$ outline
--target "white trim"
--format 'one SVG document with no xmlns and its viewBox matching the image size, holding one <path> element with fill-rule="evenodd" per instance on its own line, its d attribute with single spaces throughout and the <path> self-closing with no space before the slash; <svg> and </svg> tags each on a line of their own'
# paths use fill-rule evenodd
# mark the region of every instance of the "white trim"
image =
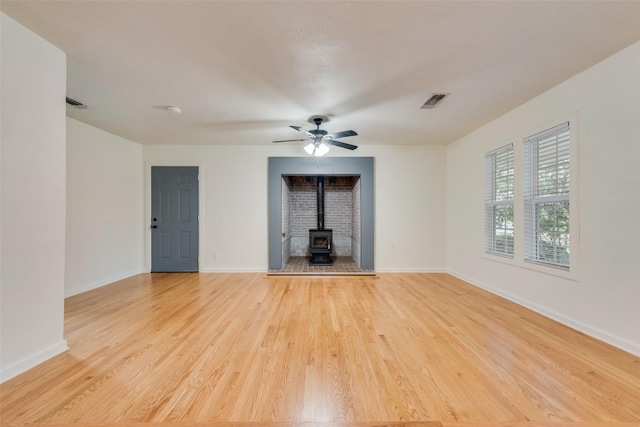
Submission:
<svg viewBox="0 0 640 427">
<path fill-rule="evenodd" d="M 236 273 L 267 273 L 269 269 L 261 268 L 244 268 L 224 267 L 219 268 L 201 268 L 199 272 L 202 273 L 231 273 L 229 274 Z"/>
<path fill-rule="evenodd" d="M 413 268 L 409 267 L 405 268 L 399 267 L 401 268 L 376 268 L 375 271 L 377 273 L 447 273 L 446 268 L 429 268 L 419 267 Z"/>
<path fill-rule="evenodd" d="M 65 291 L 65 298 L 80 294 L 91 290 L 96 289 L 133 276 L 146 272 L 141 269 L 137 269 L 139 270 L 134 270 L 124 273 L 116 275 L 106 279 L 102 279 L 88 284 L 71 289 Z"/>
<path fill-rule="evenodd" d="M 640 357 L 640 345 L 602 330 L 593 327 L 589 325 L 537 304 L 509 293 L 475 280 L 471 278 L 453 271 L 449 270 L 449 274 L 472 285 L 485 290 L 493 294 L 504 298 L 519 305 L 532 310 L 537 313 L 596 339 L 602 341 L 627 352 Z"/>
<path fill-rule="evenodd" d="M 2 383 L 13 378 L 54 357 L 68 350 L 69 348 L 65 339 L 56 343 L 18 361 L 1 370 L 0 373 L 0 383 Z"/>
</svg>

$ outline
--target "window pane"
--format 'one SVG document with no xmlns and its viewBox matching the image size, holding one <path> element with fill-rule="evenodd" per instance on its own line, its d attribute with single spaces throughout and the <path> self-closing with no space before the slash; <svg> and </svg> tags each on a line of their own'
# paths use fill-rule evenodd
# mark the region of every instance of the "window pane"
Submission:
<svg viewBox="0 0 640 427">
<path fill-rule="evenodd" d="M 525 258 L 524 259 L 569 267 L 570 251 L 569 217 L 570 159 L 569 122 L 525 139 Z"/>
<path fill-rule="evenodd" d="M 549 136 L 542 140 L 534 144 L 534 153 L 535 157 L 534 161 L 537 170 L 536 183 L 536 195 L 539 196 L 561 194 L 567 194 L 569 190 L 569 141 L 568 137 L 569 133 L 568 129 L 562 131 L 556 135 Z"/>
<path fill-rule="evenodd" d="M 513 223 L 513 205 L 507 206 L 496 206 L 494 209 L 494 251 L 504 254 L 513 254 L 513 238 L 514 234 Z"/>
<path fill-rule="evenodd" d="M 513 256 L 513 215 L 514 179 L 514 162 L 513 143 L 485 155 L 485 252 L 506 256 Z"/>
</svg>

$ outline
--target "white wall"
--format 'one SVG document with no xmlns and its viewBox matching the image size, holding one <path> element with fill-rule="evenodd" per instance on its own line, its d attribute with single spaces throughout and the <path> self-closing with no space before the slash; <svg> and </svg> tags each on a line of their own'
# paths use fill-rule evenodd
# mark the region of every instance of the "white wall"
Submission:
<svg viewBox="0 0 640 427">
<path fill-rule="evenodd" d="M 2 197 L 1 218 L 1 252 L 0 381 L 6 380 L 65 350 L 67 346 L 63 336 L 63 319 L 65 236 L 65 113 L 66 59 L 64 53 L 5 15 L 0 13 L 1 43 L 1 192 Z"/>
<path fill-rule="evenodd" d="M 383 146 L 375 148 L 375 231 L 376 271 L 444 272 L 446 263 L 446 146 Z"/>
<path fill-rule="evenodd" d="M 67 178 L 66 255 L 65 294 L 69 296 L 98 287 L 143 271 L 143 236 L 144 189 L 141 145 L 119 137 L 67 117 Z"/>
<path fill-rule="evenodd" d="M 201 271 L 264 271 L 268 270 L 267 193 L 267 178 L 268 156 L 306 156 L 300 145 L 286 146 L 143 146 L 143 155 L 146 165 L 146 180 L 150 175 L 150 167 L 156 165 L 187 165 L 200 166 L 201 222 Z M 391 147 L 369 146 L 363 141 L 361 147 L 354 153 L 333 149 L 331 155 L 375 156 L 375 207 L 376 237 L 375 265 L 377 271 L 445 271 L 445 253 L 446 163 L 446 148 L 439 146 L 403 146 Z M 147 183 L 147 205 L 145 218 L 149 216 L 149 189 Z M 151 238 L 147 231 L 146 242 Z M 147 270 L 149 256 L 147 252 Z"/>
<path fill-rule="evenodd" d="M 640 356 L 640 225 L 640 79 L 640 42 L 630 47 L 552 89 L 448 146 L 447 265 L 450 272 L 466 280 L 486 288 L 585 332 Z M 517 145 L 533 130 L 552 123 L 569 114 L 576 114 L 579 118 L 579 229 L 572 230 L 572 235 L 580 233 L 578 280 L 572 280 L 490 260 L 483 257 L 483 155 L 497 144 L 513 140 Z"/>
</svg>

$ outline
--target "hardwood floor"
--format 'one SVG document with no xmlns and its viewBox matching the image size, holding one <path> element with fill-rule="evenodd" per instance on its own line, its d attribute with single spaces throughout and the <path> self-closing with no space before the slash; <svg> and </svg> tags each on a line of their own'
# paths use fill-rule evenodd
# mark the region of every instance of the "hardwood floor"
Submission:
<svg viewBox="0 0 640 427">
<path fill-rule="evenodd" d="M 640 359 L 584 335 L 445 274 L 383 274 L 376 277 L 295 277 L 240 274 L 155 273 L 139 275 L 65 300 L 65 334 L 70 350 L 1 385 L 0 408 L 3 425 L 181 427 L 189 425 L 276 427 L 368 427 L 372 426 L 445 427 L 499 426 L 506 427 L 587 427 L 640 425 Z"/>
</svg>

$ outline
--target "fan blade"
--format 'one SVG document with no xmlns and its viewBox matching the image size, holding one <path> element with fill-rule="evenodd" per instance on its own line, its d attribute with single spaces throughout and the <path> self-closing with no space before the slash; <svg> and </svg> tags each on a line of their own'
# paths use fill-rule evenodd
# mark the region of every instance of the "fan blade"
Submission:
<svg viewBox="0 0 640 427">
<path fill-rule="evenodd" d="M 281 140 L 271 141 L 274 143 L 286 142 L 301 141 L 307 141 L 308 139 L 304 138 L 306 139 L 295 139 L 285 140 Z"/>
<path fill-rule="evenodd" d="M 300 128 L 302 127 L 290 125 L 289 127 L 294 129 L 298 131 L 306 133 L 310 138 L 314 138 L 316 136 L 307 130 Z"/>
<path fill-rule="evenodd" d="M 352 150 L 354 150 L 358 148 L 357 146 L 346 143 L 332 139 L 327 139 L 323 141 L 328 144 L 347 149 Z"/>
<path fill-rule="evenodd" d="M 336 138 L 340 138 L 352 136 L 355 136 L 359 135 L 355 131 L 351 130 L 346 130 L 348 131 L 344 131 L 326 135 L 325 138 L 329 138 L 333 139 Z"/>
</svg>

